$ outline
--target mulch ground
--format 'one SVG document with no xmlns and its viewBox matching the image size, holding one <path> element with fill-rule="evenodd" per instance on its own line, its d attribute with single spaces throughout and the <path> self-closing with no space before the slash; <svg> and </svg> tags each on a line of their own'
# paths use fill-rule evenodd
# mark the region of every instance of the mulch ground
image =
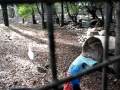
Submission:
<svg viewBox="0 0 120 90">
<path fill-rule="evenodd" d="M 49 66 L 48 55 L 49 50 L 48 45 L 48 35 L 47 30 L 42 30 L 40 26 L 41 25 L 27 25 L 29 26 L 21 25 L 12 25 L 8 28 L 3 26 L 4 25 L 0 25 L 0 64 L 1 62 L 0 69 L 0 90 L 5 90 L 10 88 L 25 87 L 31 88 L 40 87 L 47 84 L 52 81 L 51 80 L 51 71 L 49 67 L 45 69 L 46 64 L 48 64 Z M 64 73 L 68 68 L 71 62 L 80 54 L 81 50 L 81 44 L 84 40 L 83 35 L 86 33 L 81 31 L 81 29 L 78 29 L 69 25 L 68 26 L 60 27 L 55 27 L 55 34 L 54 32 L 55 37 L 55 41 L 56 53 L 55 51 L 57 64 L 58 77 L 59 79 L 64 78 Z M 101 90 L 101 72 L 95 72 L 93 73 L 82 77 L 81 82 L 81 89 L 84 90 Z M 112 74 L 107 75 L 109 79 L 108 81 L 109 89 L 107 90 L 119 90 L 120 86 L 120 82 L 115 80 Z M 30 46 L 32 51 L 34 54 L 34 59 L 30 60 L 28 56 L 28 47 Z M 38 67 L 42 67 L 45 71 L 41 71 Z"/>
</svg>

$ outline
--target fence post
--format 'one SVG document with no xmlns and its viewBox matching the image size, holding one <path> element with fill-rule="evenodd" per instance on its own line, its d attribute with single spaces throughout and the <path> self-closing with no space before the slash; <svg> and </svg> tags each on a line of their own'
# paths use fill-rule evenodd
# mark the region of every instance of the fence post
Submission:
<svg viewBox="0 0 120 90">
<path fill-rule="evenodd" d="M 52 76 L 53 82 L 57 81 L 57 72 L 56 65 L 55 52 L 55 48 L 54 35 L 53 21 L 53 16 L 52 18 L 53 14 L 53 6 L 52 8 L 53 4 L 49 3 L 45 4 L 47 5 L 47 23 L 48 33 L 48 37 L 49 41 L 48 39 L 49 43 L 49 55 L 50 65 L 52 73 Z M 57 90 L 56 86 L 54 90 Z"/>
<path fill-rule="evenodd" d="M 116 38 L 115 41 L 116 39 L 115 44 L 115 56 L 116 56 L 120 55 L 120 1 L 118 1 L 115 3 L 116 15 L 116 29 L 115 30 Z M 116 77 L 120 79 L 120 61 L 115 63 L 114 62 L 113 67 L 116 73 Z"/>
<path fill-rule="evenodd" d="M 112 8 L 111 7 L 112 3 L 111 0 L 110 1 L 106 1 L 105 4 L 105 16 L 104 20 L 105 18 L 104 23 L 105 26 L 104 27 L 106 31 L 105 34 L 106 32 L 105 41 L 105 47 L 103 57 L 103 62 L 106 60 L 108 60 L 108 56 L 109 46 L 109 32 L 111 20 L 111 16 L 110 16 L 112 12 Z M 102 70 L 102 89 L 100 90 L 107 90 L 107 75 L 106 71 L 107 71 L 105 66 Z"/>
</svg>

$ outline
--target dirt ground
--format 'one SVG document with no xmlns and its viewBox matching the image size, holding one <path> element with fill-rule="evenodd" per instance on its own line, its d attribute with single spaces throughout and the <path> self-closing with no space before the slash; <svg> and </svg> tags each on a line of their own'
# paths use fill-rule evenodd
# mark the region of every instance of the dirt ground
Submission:
<svg viewBox="0 0 120 90">
<path fill-rule="evenodd" d="M 51 80 L 51 74 L 50 67 L 46 68 L 46 65 L 49 65 L 48 56 L 49 49 L 48 46 L 48 35 L 47 30 L 42 30 L 40 25 L 31 25 L 27 26 L 23 25 L 11 25 L 9 28 L 4 26 L 1 23 L 0 28 L 0 64 L 1 62 L 0 69 L 0 90 L 6 90 L 10 88 L 25 87 L 31 88 L 40 87 L 47 84 L 52 81 Z M 56 52 L 57 67 L 59 80 L 60 79 L 64 77 L 64 73 L 68 68 L 71 62 L 80 54 L 81 50 L 81 44 L 84 40 L 83 35 L 85 35 L 85 30 L 79 29 L 76 28 L 69 25 L 68 26 L 60 27 L 55 26 L 55 31 L 54 36 L 55 34 L 56 48 Z M 81 89 L 84 90 L 101 90 L 101 72 L 96 72 L 89 75 L 82 77 L 81 84 Z M 108 76 L 109 80 L 108 81 L 109 89 L 107 90 L 119 90 L 120 86 L 120 81 L 115 81 L 112 74 L 111 74 L 109 75 Z M 32 61 L 28 56 L 28 49 L 30 46 L 31 50 L 34 54 L 34 58 Z"/>
</svg>

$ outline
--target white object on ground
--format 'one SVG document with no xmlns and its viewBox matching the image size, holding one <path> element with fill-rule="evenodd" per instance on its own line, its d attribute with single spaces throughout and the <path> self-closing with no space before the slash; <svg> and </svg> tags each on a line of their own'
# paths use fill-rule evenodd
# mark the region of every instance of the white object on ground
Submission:
<svg viewBox="0 0 120 90">
<path fill-rule="evenodd" d="M 87 36 L 91 36 L 91 33 L 94 32 L 95 32 L 96 28 L 89 28 L 88 27 Z"/>
<path fill-rule="evenodd" d="M 100 36 L 105 36 L 105 30 L 102 30 L 98 32 Z"/>
<path fill-rule="evenodd" d="M 30 59 L 31 60 L 35 59 L 34 58 L 34 54 L 32 50 L 32 48 L 29 43 L 28 50 L 28 56 Z"/>
</svg>

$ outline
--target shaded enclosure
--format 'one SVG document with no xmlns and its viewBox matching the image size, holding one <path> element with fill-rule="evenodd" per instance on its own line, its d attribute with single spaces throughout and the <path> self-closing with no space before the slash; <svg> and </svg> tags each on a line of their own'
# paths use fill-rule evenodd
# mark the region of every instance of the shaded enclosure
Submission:
<svg viewBox="0 0 120 90">
<path fill-rule="evenodd" d="M 51 71 L 52 75 L 52 82 L 49 84 L 40 88 L 13 88 L 10 90 L 48 90 L 50 89 L 59 90 L 61 85 L 65 82 L 89 74 L 96 71 L 97 69 L 102 68 L 102 72 L 101 87 L 100 85 L 101 89 L 99 90 L 109 90 L 108 87 L 109 84 L 107 74 L 106 72 L 107 70 L 106 66 L 113 64 L 113 68 L 116 73 L 116 76 L 119 77 L 120 69 L 119 63 L 120 55 L 119 57 L 120 49 L 120 44 L 119 46 L 120 40 L 120 34 L 119 30 L 120 30 L 119 26 L 120 22 L 120 10 L 119 6 L 120 2 L 118 1 L 115 2 L 110 0 L 111 1 L 105 0 L 107 1 L 104 1 L 99 0 L 99 2 L 95 2 L 95 4 L 92 3 L 92 1 L 88 0 L 86 2 L 90 2 L 89 5 L 85 5 L 85 7 L 90 15 L 92 15 L 92 20 L 95 20 L 95 22 L 91 22 L 90 24 L 93 28 L 97 29 L 95 28 L 99 26 L 104 26 L 105 32 L 104 39 L 104 54 L 102 63 L 99 64 L 85 71 L 84 71 L 73 77 L 69 77 L 59 80 L 58 78 L 57 67 L 57 63 L 56 58 L 58 58 L 55 52 L 56 47 L 58 47 L 60 43 L 54 41 L 55 39 L 54 34 L 55 36 L 54 25 L 55 22 L 54 22 L 56 18 L 53 17 L 58 16 L 54 14 L 56 13 L 53 6 L 54 6 L 53 3 L 57 1 L 53 0 L 50 1 L 48 0 L 44 1 L 26 0 L 6 0 L 2 1 L 2 0 L 0 1 L 3 13 L 3 18 L 5 26 L 9 26 L 7 27 L 9 28 L 22 35 L 22 36 L 26 36 L 26 37 L 36 41 L 37 42 L 48 43 L 48 50 L 49 50 L 48 54 L 47 54 L 50 64 Z M 44 29 L 47 26 L 47 28 L 48 42 L 47 42 L 44 40 L 37 40 L 37 38 L 31 37 L 30 36 L 18 31 L 11 26 L 10 27 L 9 22 L 7 10 L 7 6 L 8 4 L 31 3 L 37 3 L 39 2 L 43 2 L 41 3 L 42 13 L 41 15 L 42 19 L 42 25 Z M 77 20 L 77 17 L 78 13 L 72 15 L 68 9 L 67 1 L 68 2 L 70 2 L 69 0 L 65 0 L 66 2 L 61 1 L 61 12 L 62 10 L 61 17 L 61 27 L 64 26 L 65 23 L 64 18 L 64 5 L 66 4 L 66 6 L 67 12 L 72 21 L 74 27 L 75 26 L 82 27 L 81 22 L 83 21 L 81 20 Z M 115 32 L 116 40 L 115 53 L 112 53 L 114 57 L 109 57 L 109 41 L 111 25 L 114 21 L 115 20 L 116 27 Z M 115 16 L 116 15 L 115 19 L 113 19 L 113 14 L 114 16 L 113 9 L 113 4 L 116 7 L 114 7 L 116 10 Z M 96 13 L 96 10 L 98 9 L 100 13 L 102 18 L 99 18 Z M 33 23 L 36 24 L 37 22 L 35 21 L 34 10 L 33 11 L 32 15 L 33 19 Z M 98 7 L 96 6 L 100 6 L 100 1 L 104 4 L 104 7 Z M 73 46 L 69 43 L 65 42 L 63 42 L 69 45 L 69 47 Z M 74 50 L 77 50 L 79 46 L 80 45 L 76 46 Z M 45 18 L 44 16 L 48 17 L 46 18 L 47 22 L 45 23 Z M 75 5 L 76 0 L 73 2 L 73 5 Z M 45 14 L 44 9 L 48 11 Z M 103 13 L 102 9 L 103 11 L 104 9 L 104 15 Z M 42 7 L 45 5 L 45 8 Z M 76 52 L 79 53 L 80 53 L 80 51 Z M 70 4 L 71 6 L 72 8 L 72 4 Z M 84 3 L 84 2 L 82 3 L 83 5 Z M 44 24 L 48 24 L 46 25 Z M 82 37 L 81 35 L 80 37 Z M 76 10 L 77 12 L 77 9 Z"/>
</svg>

